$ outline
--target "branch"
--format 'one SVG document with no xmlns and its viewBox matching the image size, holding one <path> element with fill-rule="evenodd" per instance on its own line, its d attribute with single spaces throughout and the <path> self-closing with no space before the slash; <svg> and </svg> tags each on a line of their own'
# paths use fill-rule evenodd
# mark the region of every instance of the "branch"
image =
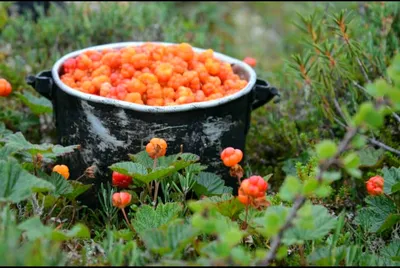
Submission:
<svg viewBox="0 0 400 268">
<path fill-rule="evenodd" d="M 306 200 L 306 196 L 301 195 L 295 198 L 294 204 L 284 224 L 272 241 L 270 249 L 266 258 L 261 262 L 260 261 L 260 266 L 268 266 L 275 258 L 282 239 L 285 232 L 288 229 L 292 226 L 293 222 L 297 215 L 298 210 L 303 206 Z M 347 148 L 349 144 L 358 131 L 358 128 L 351 128 L 347 130 L 347 131 L 343 139 L 339 145 L 338 150 L 335 155 L 331 158 L 327 160 L 322 164 L 320 166 L 320 171 L 317 177 L 317 180 L 319 184 L 322 182 L 322 177 L 325 171 L 327 171 L 331 165 L 335 163 L 339 157 Z"/>
<path fill-rule="evenodd" d="M 388 146 L 381 142 L 377 140 L 372 138 L 368 138 L 368 141 L 372 144 L 376 145 L 386 150 L 396 154 L 399 155 L 400 155 L 400 151 Z"/>
</svg>

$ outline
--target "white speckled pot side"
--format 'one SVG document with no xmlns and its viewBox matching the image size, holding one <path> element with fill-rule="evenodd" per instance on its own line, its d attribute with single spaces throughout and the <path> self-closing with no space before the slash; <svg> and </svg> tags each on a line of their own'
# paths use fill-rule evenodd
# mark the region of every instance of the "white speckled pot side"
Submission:
<svg viewBox="0 0 400 268">
<path fill-rule="evenodd" d="M 60 79 L 59 72 L 61 69 L 63 63 L 68 59 L 78 56 L 88 50 L 100 50 L 113 48 L 114 49 L 122 48 L 128 46 L 138 46 L 147 43 L 169 45 L 173 45 L 173 43 L 159 42 L 123 42 L 119 43 L 116 43 L 89 47 L 84 49 L 69 53 L 58 60 L 52 68 L 52 77 L 57 86 L 65 92 L 81 99 L 99 103 L 107 104 L 122 108 L 151 113 L 168 113 L 188 111 L 191 110 L 208 108 L 218 106 L 229 102 L 239 98 L 252 90 L 256 82 L 256 73 L 250 66 L 242 61 L 214 51 L 214 56 L 220 60 L 239 66 L 244 71 L 248 74 L 249 77 L 247 86 L 243 89 L 231 95 L 215 100 L 172 106 L 153 106 L 141 105 L 90 94 L 84 93 L 78 90 L 72 88 L 64 84 Z M 194 47 L 194 51 L 198 53 L 204 51 L 206 50 Z"/>
</svg>

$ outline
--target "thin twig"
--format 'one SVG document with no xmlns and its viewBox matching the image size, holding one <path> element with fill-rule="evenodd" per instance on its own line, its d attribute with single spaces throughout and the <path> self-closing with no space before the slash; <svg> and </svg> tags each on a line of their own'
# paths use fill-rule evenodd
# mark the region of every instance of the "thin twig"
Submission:
<svg viewBox="0 0 400 268">
<path fill-rule="evenodd" d="M 372 144 L 376 145 L 386 150 L 396 154 L 399 155 L 400 155 L 400 151 L 393 148 L 377 140 L 372 138 L 368 138 L 368 141 Z"/>
<path fill-rule="evenodd" d="M 286 219 L 284 224 L 272 241 L 270 250 L 267 256 L 260 264 L 262 266 L 268 266 L 275 258 L 282 239 L 285 232 L 288 229 L 292 226 L 293 222 L 297 215 L 298 210 L 303 206 L 306 200 L 306 197 L 302 195 L 298 195 L 295 200 L 292 208 L 287 218 Z M 358 128 L 349 128 L 346 133 L 345 136 L 339 145 L 336 154 L 331 158 L 327 160 L 322 164 L 320 166 L 320 171 L 317 177 L 317 180 L 319 184 L 322 182 L 322 177 L 325 171 L 327 171 L 330 166 L 336 162 L 339 157 L 347 148 L 349 144 L 358 131 Z"/>
</svg>

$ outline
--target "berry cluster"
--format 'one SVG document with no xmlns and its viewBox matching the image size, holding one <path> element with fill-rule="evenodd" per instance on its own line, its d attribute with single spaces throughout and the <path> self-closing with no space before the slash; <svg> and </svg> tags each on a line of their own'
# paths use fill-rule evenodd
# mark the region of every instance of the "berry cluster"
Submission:
<svg viewBox="0 0 400 268">
<path fill-rule="evenodd" d="M 148 144 L 146 146 L 146 151 L 149 155 L 151 158 L 155 159 L 155 158 L 164 156 L 166 154 L 167 144 L 165 140 L 164 139 L 156 138 L 152 138 Z"/>
<path fill-rule="evenodd" d="M 64 72 L 61 76 L 61 81 L 70 87 L 82 92 L 139 104 L 154 106 L 168 106 L 213 100 L 236 93 L 246 86 L 247 82 L 234 73 L 230 64 L 221 61 L 215 58 L 211 49 L 205 51 L 201 53 L 195 53 L 189 44 L 185 43 L 166 46 L 157 44 L 146 43 L 140 46 L 132 47 L 125 47 L 121 49 L 107 49 L 100 51 L 89 50 L 75 58 L 71 58 L 65 61 L 63 65 Z"/>
</svg>

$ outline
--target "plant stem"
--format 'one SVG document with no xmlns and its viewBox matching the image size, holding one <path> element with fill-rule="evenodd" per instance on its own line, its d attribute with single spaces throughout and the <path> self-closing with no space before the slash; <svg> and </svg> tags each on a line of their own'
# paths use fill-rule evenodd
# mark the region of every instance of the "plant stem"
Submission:
<svg viewBox="0 0 400 268">
<path fill-rule="evenodd" d="M 248 216 L 249 204 L 247 202 L 246 206 L 245 217 L 245 226 L 247 230 L 247 226 Z"/>
<path fill-rule="evenodd" d="M 158 195 L 158 191 L 160 182 L 156 181 L 154 181 L 155 183 L 155 188 L 153 202 L 153 207 L 157 206 L 156 205 Z M 156 168 L 157 164 L 157 157 L 155 157 L 154 160 L 153 167 L 153 171 Z"/>
<path fill-rule="evenodd" d="M 287 217 L 284 224 L 272 241 L 270 250 L 267 256 L 264 260 L 259 263 L 263 266 L 268 266 L 276 257 L 276 255 L 285 231 L 291 227 L 294 219 L 296 218 L 298 210 L 303 206 L 306 200 L 306 197 L 302 195 L 298 195 L 294 201 L 294 204 Z M 358 128 L 349 128 L 346 133 L 345 136 L 339 145 L 336 154 L 332 158 L 328 159 L 320 165 L 320 171 L 317 177 L 317 180 L 319 184 L 322 182 L 322 177 L 325 171 L 327 171 L 332 164 L 336 162 L 339 157 L 347 148 L 349 144 L 358 131 Z"/>
<path fill-rule="evenodd" d="M 121 208 L 123 214 L 127 224 L 132 232 L 135 233 L 135 231 L 131 224 L 130 223 L 125 212 L 124 208 Z"/>
</svg>

